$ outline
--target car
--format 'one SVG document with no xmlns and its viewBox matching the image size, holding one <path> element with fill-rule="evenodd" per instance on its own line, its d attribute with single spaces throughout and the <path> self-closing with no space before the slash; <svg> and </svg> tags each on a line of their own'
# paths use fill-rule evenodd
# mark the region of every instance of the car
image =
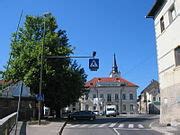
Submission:
<svg viewBox="0 0 180 135">
<path fill-rule="evenodd" d="M 96 116 L 95 113 L 94 113 L 91 111 L 77 111 L 79 112 L 75 112 L 68 115 L 70 116 L 67 118 L 74 120 L 87 119 L 91 120 L 95 120 Z"/>
<path fill-rule="evenodd" d="M 93 111 L 94 114 L 99 115 L 100 115 L 99 111 Z"/>
</svg>

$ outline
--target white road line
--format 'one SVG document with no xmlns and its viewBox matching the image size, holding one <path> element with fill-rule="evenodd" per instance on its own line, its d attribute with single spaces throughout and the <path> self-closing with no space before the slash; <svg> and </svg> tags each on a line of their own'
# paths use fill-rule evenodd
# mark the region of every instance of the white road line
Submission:
<svg viewBox="0 0 180 135">
<path fill-rule="evenodd" d="M 144 128 L 144 126 L 140 124 L 138 124 L 138 128 Z"/>
<path fill-rule="evenodd" d="M 99 127 L 104 127 L 108 124 L 100 124 L 102 125 L 98 126 Z"/>
<path fill-rule="evenodd" d="M 78 127 L 82 128 L 88 126 L 88 124 L 84 124 Z"/>
<path fill-rule="evenodd" d="M 124 124 L 121 124 L 117 127 L 122 128 L 124 127 Z"/>
<path fill-rule="evenodd" d="M 117 130 L 117 128 L 113 128 L 114 132 L 115 130 L 116 135 L 120 135 L 120 134 Z"/>
<path fill-rule="evenodd" d="M 134 128 L 134 124 L 130 124 L 129 123 L 128 128 Z"/>
<path fill-rule="evenodd" d="M 98 124 L 94 124 L 90 126 L 88 127 L 91 128 L 98 126 Z"/>
<path fill-rule="evenodd" d="M 118 123 L 111 123 L 113 124 L 109 125 L 109 127 L 113 127 Z"/>
<path fill-rule="evenodd" d="M 81 124 L 75 124 L 77 125 L 73 125 L 69 126 L 72 128 L 77 127 Z"/>
</svg>

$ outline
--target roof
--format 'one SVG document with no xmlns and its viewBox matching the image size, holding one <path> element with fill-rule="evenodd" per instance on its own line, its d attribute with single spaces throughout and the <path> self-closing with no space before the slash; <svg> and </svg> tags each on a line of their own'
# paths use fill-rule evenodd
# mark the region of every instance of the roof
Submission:
<svg viewBox="0 0 180 135">
<path fill-rule="evenodd" d="M 0 80 L 0 85 L 1 85 L 5 82 L 3 80 Z"/>
<path fill-rule="evenodd" d="M 94 78 L 86 83 L 85 86 L 87 88 L 91 88 L 96 87 L 98 83 L 117 83 L 115 84 L 119 83 L 124 84 L 129 87 L 139 87 L 133 83 L 126 80 L 120 77 L 116 78 L 108 77 L 106 78 Z M 121 85 L 120 85 L 118 86 L 123 86 Z"/>
<path fill-rule="evenodd" d="M 12 83 L 12 81 L 8 81 L 0 80 L 0 85 L 4 84 L 4 83 L 8 84 Z"/>
<path fill-rule="evenodd" d="M 149 92 L 150 91 L 154 88 L 158 88 L 159 90 L 159 82 L 155 80 L 152 80 L 150 84 L 141 92 L 141 94 L 145 92 Z"/>
<path fill-rule="evenodd" d="M 152 8 L 149 12 L 146 17 L 149 18 L 154 18 L 158 12 L 165 3 L 167 0 L 156 0 L 156 1 Z"/>
</svg>

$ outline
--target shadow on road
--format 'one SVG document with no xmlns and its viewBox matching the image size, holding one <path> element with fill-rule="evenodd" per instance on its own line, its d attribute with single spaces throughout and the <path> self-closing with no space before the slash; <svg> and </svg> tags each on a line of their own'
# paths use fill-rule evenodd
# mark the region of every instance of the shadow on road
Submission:
<svg viewBox="0 0 180 135">
<path fill-rule="evenodd" d="M 20 130 L 20 135 L 26 135 L 26 129 L 27 123 L 25 122 L 23 122 Z"/>
</svg>

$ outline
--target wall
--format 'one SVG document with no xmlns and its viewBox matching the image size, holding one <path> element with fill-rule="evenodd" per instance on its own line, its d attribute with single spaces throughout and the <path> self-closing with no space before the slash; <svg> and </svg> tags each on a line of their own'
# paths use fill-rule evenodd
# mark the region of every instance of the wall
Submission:
<svg viewBox="0 0 180 135">
<path fill-rule="evenodd" d="M 180 111 L 180 107 L 179 103 L 180 95 L 179 89 L 180 81 L 180 67 L 176 67 L 175 63 L 175 59 L 174 50 L 176 47 L 180 45 L 180 37 L 179 39 L 180 31 L 180 1 L 178 0 L 168 0 L 164 7 L 162 9 L 155 18 L 155 25 L 156 37 L 158 66 L 159 74 L 159 78 L 161 94 L 161 109 L 160 122 L 164 124 L 171 123 L 171 124 L 175 123 L 180 120 L 180 116 L 176 113 Z M 169 8 L 170 8 L 173 3 L 174 3 L 176 12 L 176 17 L 174 21 L 170 24 L 168 13 Z M 164 15 L 165 29 L 161 34 L 160 27 L 160 19 Z"/>
</svg>

